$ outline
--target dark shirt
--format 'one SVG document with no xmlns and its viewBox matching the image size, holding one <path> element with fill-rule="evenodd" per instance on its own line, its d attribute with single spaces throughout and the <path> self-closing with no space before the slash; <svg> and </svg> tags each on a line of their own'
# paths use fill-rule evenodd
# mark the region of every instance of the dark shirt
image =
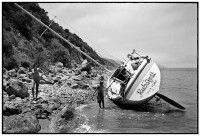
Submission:
<svg viewBox="0 0 200 136">
<path fill-rule="evenodd" d="M 100 100 L 98 99 L 103 99 L 104 97 L 104 87 L 102 86 L 98 86 L 97 89 L 98 93 L 97 91 L 97 99 Z"/>
<path fill-rule="evenodd" d="M 40 79 L 39 69 L 35 69 L 37 70 L 32 70 L 32 74 L 33 78 L 35 81 L 39 81 Z"/>
</svg>

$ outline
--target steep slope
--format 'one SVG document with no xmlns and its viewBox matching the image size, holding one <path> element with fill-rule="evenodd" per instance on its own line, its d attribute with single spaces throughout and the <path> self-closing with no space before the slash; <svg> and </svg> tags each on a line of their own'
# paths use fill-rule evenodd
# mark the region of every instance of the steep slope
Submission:
<svg viewBox="0 0 200 136">
<path fill-rule="evenodd" d="M 3 43 L 2 47 L 3 53 L 3 67 L 8 69 L 17 68 L 21 65 L 25 67 L 29 67 L 29 66 L 34 64 L 46 69 L 50 63 L 58 62 L 62 62 L 66 67 L 70 67 L 74 63 L 81 63 L 86 57 L 73 48 L 68 44 L 48 30 L 40 37 L 42 33 L 46 28 L 40 24 L 23 11 L 14 5 L 14 3 L 8 2 L 2 2 L 3 20 Z M 68 29 L 64 29 L 57 23 L 53 22 L 51 26 L 52 29 L 68 40 L 78 48 L 83 51 L 103 65 L 107 64 L 111 66 L 116 65 L 111 62 L 102 58 L 89 46 L 79 37 L 75 34 L 71 33 Z M 44 24 L 49 25 L 51 21 L 47 15 L 47 12 L 43 9 L 39 7 L 38 3 L 17 3 L 25 9 L 31 13 L 36 17 L 41 20 Z"/>
</svg>

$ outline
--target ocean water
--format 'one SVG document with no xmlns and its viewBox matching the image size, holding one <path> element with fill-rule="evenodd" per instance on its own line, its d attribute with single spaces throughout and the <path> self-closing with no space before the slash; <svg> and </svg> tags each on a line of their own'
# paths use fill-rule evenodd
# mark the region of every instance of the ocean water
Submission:
<svg viewBox="0 0 200 136">
<path fill-rule="evenodd" d="M 159 93 L 160 93 L 168 97 L 177 102 L 186 108 L 185 110 L 181 110 L 169 104 L 162 100 L 156 102 L 156 99 L 153 99 L 139 109 L 123 109 L 119 107 L 107 98 L 105 98 L 105 109 L 99 109 L 97 102 L 82 106 L 77 109 L 81 111 L 83 116 L 86 120 L 76 131 L 75 133 L 148 133 L 152 133 L 183 134 L 187 133 L 191 134 L 198 133 L 198 107 L 197 78 L 197 69 L 161 69 L 161 84 Z"/>
</svg>

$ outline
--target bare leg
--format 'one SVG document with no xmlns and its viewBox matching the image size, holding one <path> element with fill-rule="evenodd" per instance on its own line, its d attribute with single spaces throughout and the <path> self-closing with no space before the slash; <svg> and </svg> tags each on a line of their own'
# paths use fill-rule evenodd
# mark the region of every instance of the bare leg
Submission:
<svg viewBox="0 0 200 136">
<path fill-rule="evenodd" d="M 101 109 L 101 102 L 99 102 L 99 106 Z"/>
<path fill-rule="evenodd" d="M 38 96 L 39 83 L 39 81 L 37 81 L 36 84 L 36 100 Z"/>
<path fill-rule="evenodd" d="M 32 87 L 32 95 L 34 99 L 34 87 Z"/>
<path fill-rule="evenodd" d="M 35 81 L 33 79 L 32 84 L 32 95 L 34 99 L 34 91 Z"/>
<path fill-rule="evenodd" d="M 104 105 L 104 99 L 102 99 L 103 108 L 105 108 Z"/>
</svg>

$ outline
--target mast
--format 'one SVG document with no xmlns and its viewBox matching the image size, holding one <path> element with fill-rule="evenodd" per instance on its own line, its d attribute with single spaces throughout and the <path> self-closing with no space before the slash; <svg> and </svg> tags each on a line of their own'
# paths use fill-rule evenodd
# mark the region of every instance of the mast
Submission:
<svg viewBox="0 0 200 136">
<path fill-rule="evenodd" d="M 33 15 L 26 10 L 22 7 L 16 3 L 14 3 L 15 5 L 29 15 L 34 19 L 40 23 L 40 24 L 44 26 L 53 33 L 60 38 L 66 42 L 78 51 L 84 55 L 95 63 L 103 68 L 110 73 L 112 72 L 109 70 L 101 64 L 92 58 L 84 52 L 82 51 L 73 44 L 67 40 L 63 37 L 53 30 L 48 26 L 42 22 Z"/>
</svg>

